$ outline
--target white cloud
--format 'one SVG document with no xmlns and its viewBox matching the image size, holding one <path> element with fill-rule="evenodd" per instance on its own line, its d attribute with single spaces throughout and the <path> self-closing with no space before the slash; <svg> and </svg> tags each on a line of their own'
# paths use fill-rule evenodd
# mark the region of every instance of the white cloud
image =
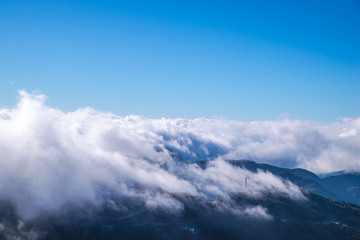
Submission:
<svg viewBox="0 0 360 240">
<path fill-rule="evenodd" d="M 99 112 L 89 108 L 80 109 L 74 112 L 65 112 L 46 106 L 44 95 L 31 95 L 25 92 L 20 92 L 20 98 L 16 109 L 0 109 L 0 197 L 13 201 L 21 214 L 25 217 L 31 217 L 42 211 L 56 211 L 66 204 L 80 204 L 88 200 L 95 204 L 103 202 L 102 187 L 105 186 L 119 195 L 142 199 L 151 208 L 162 207 L 181 211 L 183 205 L 171 194 L 187 194 L 212 199 L 216 198 L 229 199 L 229 194 L 240 191 L 252 197 L 261 197 L 265 191 L 275 191 L 283 193 L 294 199 L 304 199 L 297 187 L 270 174 L 262 172 L 254 173 L 231 166 L 224 159 L 249 159 L 292 167 L 298 166 L 321 172 L 343 169 L 360 170 L 360 119 L 344 119 L 339 122 L 324 124 L 310 122 L 285 120 L 257 122 L 242 122 L 208 119 L 148 119 L 137 116 L 120 117 L 113 114 Z M 205 169 L 191 162 L 200 160 L 212 160 Z M 257 208 L 247 212 L 265 216 L 266 211 Z M 247 191 L 242 191 L 245 176 L 249 179 L 249 187 Z"/>
<path fill-rule="evenodd" d="M 245 214 L 252 217 L 256 217 L 268 220 L 272 220 L 274 218 L 266 212 L 268 210 L 263 207 L 258 205 L 258 206 L 253 207 L 249 207 L 244 210 Z"/>
</svg>

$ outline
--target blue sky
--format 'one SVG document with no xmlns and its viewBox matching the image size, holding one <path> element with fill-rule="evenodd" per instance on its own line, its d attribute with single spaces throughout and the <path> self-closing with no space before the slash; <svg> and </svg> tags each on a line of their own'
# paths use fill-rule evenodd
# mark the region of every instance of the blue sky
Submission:
<svg viewBox="0 0 360 240">
<path fill-rule="evenodd" d="M 0 0 L 0 107 L 8 107 L 16 104 L 17 91 L 21 89 L 31 92 L 40 92 L 47 95 L 49 105 L 68 111 L 87 106 L 121 115 L 134 114 L 152 118 L 166 117 L 205 118 L 219 117 L 235 120 L 260 120 L 275 119 L 287 114 L 292 118 L 327 122 L 335 120 L 339 117 L 360 117 L 360 2 L 356 0 L 334 1 L 223 1 L 32 1 Z"/>
</svg>

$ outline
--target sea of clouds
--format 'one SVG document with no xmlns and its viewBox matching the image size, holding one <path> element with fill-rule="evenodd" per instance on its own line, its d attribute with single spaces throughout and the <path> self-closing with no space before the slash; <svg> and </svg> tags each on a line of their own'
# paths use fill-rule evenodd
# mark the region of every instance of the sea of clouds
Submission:
<svg viewBox="0 0 360 240">
<path fill-rule="evenodd" d="M 44 95 L 34 95 L 21 91 L 19 101 L 14 109 L 0 109 L 0 198 L 12 201 L 23 218 L 31 218 L 43 212 L 56 212 L 67 204 L 81 204 L 88 201 L 100 205 L 107 200 L 101 189 L 106 189 L 120 196 L 143 200 L 148 208 L 163 208 L 172 211 L 181 211 L 183 206 L 173 195 L 184 194 L 201 197 L 205 199 L 222 199 L 222 205 L 230 201 L 230 194 L 241 191 L 251 197 L 260 198 L 266 191 L 276 191 L 298 200 L 303 200 L 304 196 L 296 186 L 265 172 L 252 173 L 246 170 L 232 166 L 224 160 L 249 159 L 287 167 L 302 167 L 318 172 L 327 172 L 337 170 L 360 170 L 360 119 L 346 119 L 328 124 L 286 119 L 272 121 L 244 122 L 213 119 L 148 119 L 133 115 L 123 117 L 86 108 L 71 112 L 66 112 L 46 106 Z M 265 209 L 259 205 L 241 209 L 240 214 L 252 215 L 270 219 Z M 200 168 L 196 161 L 211 160 L 204 168 Z M 249 179 L 247 191 L 243 191 L 245 177 Z"/>
</svg>

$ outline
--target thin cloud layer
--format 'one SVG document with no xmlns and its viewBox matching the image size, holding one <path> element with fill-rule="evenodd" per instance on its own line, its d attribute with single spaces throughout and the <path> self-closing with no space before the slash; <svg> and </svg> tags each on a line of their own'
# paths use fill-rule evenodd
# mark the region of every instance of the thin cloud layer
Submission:
<svg viewBox="0 0 360 240">
<path fill-rule="evenodd" d="M 119 196 L 140 199 L 145 202 L 148 208 L 163 208 L 173 211 L 182 211 L 182 203 L 172 196 L 179 194 L 185 194 L 202 197 L 206 199 L 221 199 L 225 202 L 231 202 L 230 194 L 240 192 L 254 198 L 262 197 L 264 193 L 269 191 L 282 193 L 293 199 L 305 199 L 296 186 L 265 172 L 252 173 L 246 170 L 232 166 L 223 159 L 249 159 L 292 167 L 298 166 L 321 172 L 343 169 L 360 170 L 360 119 L 344 119 L 340 122 L 328 124 L 321 124 L 310 122 L 284 120 L 260 122 L 239 122 L 208 119 L 147 119 L 137 116 L 120 117 L 113 114 L 99 112 L 89 108 L 80 109 L 74 112 L 65 112 L 46 106 L 44 96 L 20 92 L 19 104 L 13 109 L 0 109 L 0 198 L 12 201 L 24 218 L 32 217 L 42 212 L 55 212 L 67 204 L 81 204 L 85 202 L 100 204 L 106 200 L 105 189 Z M 264 208 L 257 206 L 240 210 L 245 214 L 271 219 Z M 195 163 L 202 160 L 213 160 L 202 167 Z M 249 179 L 248 190 L 244 191 L 244 177 Z"/>
</svg>

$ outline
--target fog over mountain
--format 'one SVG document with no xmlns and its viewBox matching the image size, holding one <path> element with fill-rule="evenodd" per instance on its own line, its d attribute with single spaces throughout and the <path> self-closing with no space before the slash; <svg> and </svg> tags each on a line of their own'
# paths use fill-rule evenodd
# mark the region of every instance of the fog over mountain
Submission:
<svg viewBox="0 0 360 240">
<path fill-rule="evenodd" d="M 66 112 L 46 106 L 44 95 L 32 95 L 21 91 L 19 102 L 14 109 L 0 109 L 0 198 L 11 201 L 21 216 L 26 219 L 32 218 L 44 213 L 55 213 L 67 204 L 80 205 L 87 201 L 97 206 L 109 200 L 108 196 L 112 195 L 143 201 L 149 209 L 161 208 L 173 212 L 182 212 L 183 204 L 172 196 L 179 194 L 184 194 L 212 200 L 220 210 L 230 209 L 237 214 L 270 220 L 272 216 L 267 213 L 267 208 L 260 205 L 233 207 L 229 194 L 241 191 L 245 188 L 243 179 L 248 178 L 248 189 L 242 193 L 257 200 L 270 191 L 279 193 L 295 200 L 307 201 L 298 187 L 267 172 L 252 172 L 229 164 L 225 159 L 251 159 L 283 166 L 302 167 L 318 172 L 327 172 L 342 169 L 360 170 L 360 119 L 347 119 L 327 124 L 285 119 L 273 121 L 251 122 L 228 121 L 215 119 L 148 119 L 137 116 L 129 116 L 123 117 L 86 108 L 71 112 Z M 196 164 L 198 160 L 212 160 L 204 168 Z"/>
</svg>

